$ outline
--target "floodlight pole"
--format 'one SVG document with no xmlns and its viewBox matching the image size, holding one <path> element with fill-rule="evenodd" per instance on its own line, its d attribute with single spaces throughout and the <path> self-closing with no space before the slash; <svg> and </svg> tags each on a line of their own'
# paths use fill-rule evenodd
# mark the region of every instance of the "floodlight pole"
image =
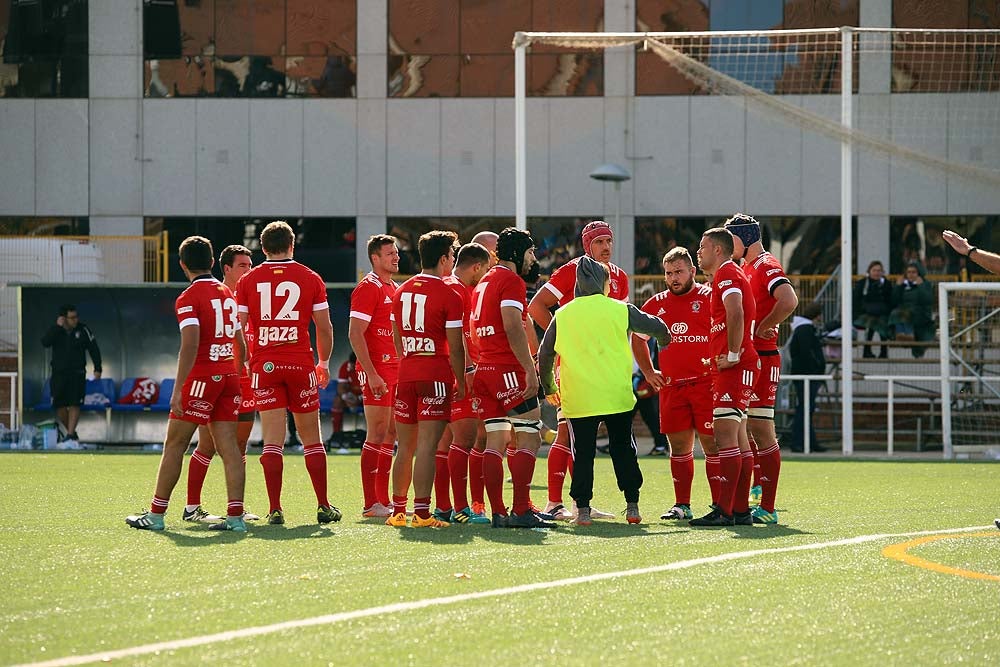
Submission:
<svg viewBox="0 0 1000 667">
<path fill-rule="evenodd" d="M 515 225 L 517 229 L 526 230 L 526 74 L 526 52 L 527 42 L 523 32 L 519 31 L 514 35 L 515 57 L 515 207 Z"/>
<path fill-rule="evenodd" d="M 841 141 L 841 327 L 842 449 L 843 455 L 852 455 L 854 450 L 853 427 L 853 284 L 854 266 L 852 252 L 852 188 L 853 182 L 852 147 L 849 139 Z M 853 30 L 849 27 L 841 27 L 841 123 L 849 131 L 852 127 L 853 61 Z"/>
</svg>

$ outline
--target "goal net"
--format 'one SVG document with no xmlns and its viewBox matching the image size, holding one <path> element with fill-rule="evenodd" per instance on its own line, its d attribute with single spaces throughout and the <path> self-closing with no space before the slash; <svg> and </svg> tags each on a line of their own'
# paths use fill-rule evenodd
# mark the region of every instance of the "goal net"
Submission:
<svg viewBox="0 0 1000 667">
<path fill-rule="evenodd" d="M 1000 458 L 1000 282 L 978 283 L 941 283 L 938 287 L 939 305 L 941 316 L 941 382 L 943 441 L 946 458 L 984 452 Z"/>
<path fill-rule="evenodd" d="M 893 168 L 918 169 L 932 177 L 948 176 L 960 188 L 995 188 L 1000 185 L 1000 30 L 952 30 L 857 28 L 731 32 L 650 33 L 516 33 L 514 47 L 537 45 L 555 46 L 575 51 L 621 47 L 636 47 L 647 89 L 651 80 L 680 95 L 719 95 L 768 118 L 775 118 L 838 142 L 847 142 L 877 159 L 891 161 Z M 845 79 L 858 99 L 847 119 L 842 117 L 840 99 Z M 852 65 L 845 73 L 844 61 Z M 655 54 L 655 61 L 643 54 Z"/>
</svg>

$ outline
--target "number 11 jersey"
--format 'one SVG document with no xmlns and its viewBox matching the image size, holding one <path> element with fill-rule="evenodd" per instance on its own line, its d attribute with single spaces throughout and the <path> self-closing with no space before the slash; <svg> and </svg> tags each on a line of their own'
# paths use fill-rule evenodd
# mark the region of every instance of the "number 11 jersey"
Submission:
<svg viewBox="0 0 1000 667">
<path fill-rule="evenodd" d="M 255 267 L 242 276 L 237 284 L 237 300 L 239 312 L 248 315 L 247 328 L 254 340 L 252 364 L 256 367 L 263 361 L 312 366 L 315 362 L 309 336 L 309 327 L 314 312 L 329 308 L 324 282 L 318 274 L 302 264 L 290 259 L 286 260 L 269 260 Z"/>
</svg>

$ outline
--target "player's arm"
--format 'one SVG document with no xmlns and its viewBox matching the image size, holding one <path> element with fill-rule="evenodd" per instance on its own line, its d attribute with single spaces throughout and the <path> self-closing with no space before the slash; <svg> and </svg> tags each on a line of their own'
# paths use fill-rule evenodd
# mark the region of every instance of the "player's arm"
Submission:
<svg viewBox="0 0 1000 667">
<path fill-rule="evenodd" d="M 776 329 L 779 324 L 784 321 L 794 312 L 798 305 L 798 299 L 794 289 L 790 283 L 785 282 L 778 285 L 773 292 L 775 304 L 770 313 L 761 319 L 757 326 L 758 337 L 768 339 L 776 337 L 777 333 Z"/>
<path fill-rule="evenodd" d="M 983 268 L 995 274 L 1000 274 L 1000 255 L 979 248 L 969 243 L 967 239 L 950 230 L 945 230 L 942 234 L 942 238 L 959 254 L 965 256 Z"/>
<path fill-rule="evenodd" d="M 312 317 L 316 332 L 316 343 L 318 363 L 317 368 L 317 376 L 319 388 L 325 388 L 329 382 L 329 362 L 333 348 L 333 328 L 328 307 L 316 310 L 314 305 Z"/>
<path fill-rule="evenodd" d="M 544 334 L 538 350 L 539 376 L 547 400 L 553 405 L 559 405 L 560 401 L 558 390 L 554 375 L 554 368 L 556 355 L 555 348 L 557 336 L 557 321 L 553 318 Z"/>
<path fill-rule="evenodd" d="M 741 292 L 737 289 L 727 290 L 723 298 L 726 316 L 728 355 L 719 355 L 716 360 L 718 369 L 723 370 L 735 366 L 739 361 L 739 357 L 742 352 L 741 346 L 743 337 L 744 315 Z"/>
<path fill-rule="evenodd" d="M 528 306 L 528 312 L 529 318 L 539 325 L 543 330 L 547 330 L 552 318 L 551 308 L 558 304 L 558 299 L 554 293 L 547 288 L 548 282 L 543 287 L 536 292 Z"/>
<path fill-rule="evenodd" d="M 401 359 L 403 358 L 404 354 L 401 335 L 400 328 L 397 322 L 394 320 L 392 321 L 393 339 L 397 356 Z"/>
<path fill-rule="evenodd" d="M 200 326 L 196 323 L 181 326 L 181 341 L 174 387 L 170 402 L 171 412 L 178 416 L 183 415 L 182 395 L 184 386 L 196 359 L 200 335 Z"/>
<path fill-rule="evenodd" d="M 369 326 L 369 322 L 352 315 L 349 319 L 348 339 L 357 358 L 357 363 L 366 374 L 368 384 L 374 394 L 379 395 L 387 391 L 387 387 L 381 377 L 376 371 L 370 356 L 367 344 L 365 340 L 365 333 Z"/>
<path fill-rule="evenodd" d="M 449 346 L 449 361 L 456 380 L 456 398 L 461 401 L 465 396 L 466 391 L 465 372 L 465 363 L 466 355 L 464 343 L 464 334 L 461 326 L 446 328 L 446 333 Z"/>
<path fill-rule="evenodd" d="M 234 335 L 234 365 L 236 372 L 240 372 L 246 362 L 247 356 L 247 348 L 245 338 L 242 329 L 238 329 Z"/>
<path fill-rule="evenodd" d="M 523 397 L 528 398 L 537 395 L 538 381 L 529 347 L 520 308 L 512 306 L 501 306 L 500 310 L 505 332 L 512 351 L 526 373 L 526 389 Z"/>
</svg>

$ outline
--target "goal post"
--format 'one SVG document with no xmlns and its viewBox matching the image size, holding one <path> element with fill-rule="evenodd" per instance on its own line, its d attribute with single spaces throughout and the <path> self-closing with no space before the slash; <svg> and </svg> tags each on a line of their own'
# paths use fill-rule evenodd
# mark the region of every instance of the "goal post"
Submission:
<svg viewBox="0 0 1000 667">
<path fill-rule="evenodd" d="M 938 284 L 938 301 L 940 325 L 940 372 L 943 455 L 946 459 L 987 449 L 1000 450 L 1000 282 L 946 282 Z"/>
<path fill-rule="evenodd" d="M 1000 188 L 1000 30 L 961 30 L 840 27 L 799 30 L 672 32 L 516 32 L 512 46 L 515 52 L 515 224 L 524 230 L 527 223 L 526 113 L 527 83 L 525 56 L 532 44 L 581 52 L 628 46 L 657 56 L 673 81 L 687 83 L 685 94 L 717 96 L 756 113 L 840 144 L 840 302 L 842 323 L 849 332 L 853 316 L 851 276 L 855 273 L 853 249 L 853 186 L 856 165 L 882 165 L 890 179 L 902 172 L 919 174 L 935 187 L 943 186 L 944 198 L 992 205 Z M 853 454 L 853 381 L 842 382 L 843 453 Z M 842 378 L 854 378 L 852 337 L 842 337 Z M 823 95 L 839 97 L 839 109 L 821 113 L 804 98 Z"/>
</svg>

